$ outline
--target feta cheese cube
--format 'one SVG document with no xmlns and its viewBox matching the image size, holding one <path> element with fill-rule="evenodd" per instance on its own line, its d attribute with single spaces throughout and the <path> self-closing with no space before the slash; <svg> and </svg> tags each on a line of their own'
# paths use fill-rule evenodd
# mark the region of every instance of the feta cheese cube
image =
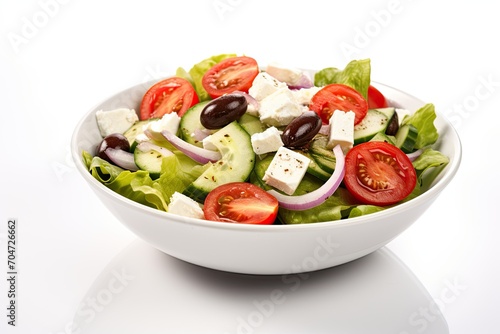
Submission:
<svg viewBox="0 0 500 334">
<path fill-rule="evenodd" d="M 175 112 L 164 114 L 162 118 L 156 121 L 150 123 L 149 128 L 154 131 L 160 132 L 164 130 L 166 130 L 172 133 L 176 134 L 178 130 L 180 122 L 181 119 L 176 112 Z"/>
<path fill-rule="evenodd" d="M 265 72 L 260 72 L 255 78 L 249 90 L 249 95 L 259 101 L 270 95 L 276 91 L 282 88 L 287 88 L 286 83 L 281 82 L 277 80 L 267 73 Z"/>
<path fill-rule="evenodd" d="M 289 195 L 293 194 L 302 180 L 306 172 L 310 162 L 310 159 L 296 152 L 285 147 L 278 148 L 278 150 L 265 173 L 263 179 L 267 184 L 276 188 L 284 192 Z"/>
<path fill-rule="evenodd" d="M 258 108 L 260 104 L 257 100 L 257 102 L 255 106 L 253 103 L 248 103 L 246 113 L 252 116 L 258 117 L 259 115 Z"/>
<path fill-rule="evenodd" d="M 217 147 L 213 144 L 212 140 L 212 136 L 210 135 L 206 137 L 202 140 L 202 142 L 203 148 L 208 150 L 217 151 L 218 151 Z"/>
<path fill-rule="evenodd" d="M 341 110 L 335 110 L 332 115 L 329 121 L 330 127 L 330 132 L 329 141 L 327 145 L 330 149 L 334 147 L 338 144 L 342 147 L 344 153 L 353 147 L 354 141 L 354 125 L 355 113 L 351 111 L 345 112 Z"/>
<path fill-rule="evenodd" d="M 171 196 L 170 203 L 168 206 L 168 212 L 171 213 L 187 217 L 203 219 L 204 215 L 201 205 L 192 199 L 178 192 L 176 192 Z"/>
<path fill-rule="evenodd" d="M 294 96 L 295 100 L 299 103 L 303 105 L 309 105 L 312 98 L 317 92 L 323 88 L 324 87 L 313 87 L 309 88 L 302 88 L 297 90 L 293 90 L 291 91 Z"/>
<path fill-rule="evenodd" d="M 293 95 L 289 89 L 285 87 L 278 90 L 265 98 L 260 102 L 259 115 L 261 122 L 270 126 L 286 126 L 294 119 L 302 114 L 304 110 L 301 104 L 297 103 Z"/>
<path fill-rule="evenodd" d="M 138 121 L 138 117 L 136 112 L 132 109 L 122 108 L 117 108 L 119 109 L 109 110 L 110 111 L 98 110 L 96 113 L 96 119 L 100 132 L 103 137 L 114 133 L 118 133 L 122 134 L 131 127 L 134 123 Z"/>
<path fill-rule="evenodd" d="M 159 141 L 165 140 L 161 132 L 164 131 L 168 131 L 174 134 L 176 134 L 178 130 L 181 119 L 176 112 L 172 112 L 164 115 L 161 119 L 154 121 L 149 122 L 147 125 L 147 129 L 152 138 Z"/>
<path fill-rule="evenodd" d="M 267 66 L 266 71 L 267 73 L 278 80 L 286 83 L 292 85 L 296 84 L 301 78 L 303 74 L 301 70 L 293 68 L 288 68 L 282 65 L 275 62 L 272 62 Z"/>
<path fill-rule="evenodd" d="M 271 152 L 275 152 L 284 145 L 281 138 L 281 132 L 277 128 L 273 126 L 268 128 L 264 131 L 260 133 L 256 133 L 251 136 L 251 142 L 254 152 L 259 155 Z"/>
</svg>

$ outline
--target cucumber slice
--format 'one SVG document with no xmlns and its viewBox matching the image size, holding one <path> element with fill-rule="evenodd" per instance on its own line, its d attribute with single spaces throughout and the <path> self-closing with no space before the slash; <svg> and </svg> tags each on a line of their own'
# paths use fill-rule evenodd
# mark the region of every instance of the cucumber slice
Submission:
<svg viewBox="0 0 500 334">
<path fill-rule="evenodd" d="M 385 108 L 380 108 L 374 109 L 386 115 L 389 120 L 392 119 L 392 118 L 396 112 L 394 107 L 389 107 Z"/>
<path fill-rule="evenodd" d="M 193 135 L 196 131 L 210 131 L 203 126 L 200 121 L 200 117 L 201 113 L 204 108 L 210 101 L 205 101 L 197 104 L 192 107 L 186 111 L 182 117 L 179 125 L 180 133 L 180 137 L 185 141 L 191 144 L 195 145 L 199 147 L 203 147 L 202 141 L 196 139 Z"/>
<path fill-rule="evenodd" d="M 158 120 L 160 118 L 153 118 L 145 120 L 139 121 L 138 121 L 132 125 L 129 129 L 125 131 L 123 135 L 127 138 L 131 147 L 131 152 L 133 152 L 137 144 L 135 141 L 136 137 L 144 133 L 144 129 L 148 123 Z"/>
<path fill-rule="evenodd" d="M 266 128 L 263 124 L 258 117 L 250 115 L 245 113 L 239 118 L 238 122 L 242 127 L 250 136 L 256 133 L 260 133 L 264 131 Z"/>
<path fill-rule="evenodd" d="M 137 166 L 142 170 L 148 171 L 153 179 L 160 177 L 162 162 L 164 157 L 170 156 L 174 154 L 166 148 L 159 146 L 149 142 L 143 142 L 138 144 L 134 150 L 134 160 Z"/>
<path fill-rule="evenodd" d="M 212 134 L 211 141 L 222 154 L 221 160 L 212 164 L 204 173 L 185 189 L 184 194 L 201 203 L 202 203 L 210 191 L 220 185 L 231 182 L 242 182 L 247 180 L 255 164 L 255 155 L 251 143 L 250 136 L 235 120 L 223 128 Z"/>
<path fill-rule="evenodd" d="M 311 156 L 314 162 L 323 170 L 327 173 L 332 174 L 335 168 L 335 162 L 336 160 L 332 150 L 327 148 L 328 137 L 321 135 L 317 135 L 311 142 L 309 147 Z"/>
<path fill-rule="evenodd" d="M 379 109 L 372 109 L 368 110 L 367 114 L 360 123 L 354 126 L 354 145 L 369 141 L 371 139 L 379 132 L 385 133 L 385 131 L 394 112 L 393 108 L 382 108 L 380 112 Z M 393 112 L 390 117 L 387 116 L 388 109 L 392 109 Z"/>
<path fill-rule="evenodd" d="M 302 151 L 303 150 L 293 150 L 296 152 L 303 155 L 311 160 L 308 166 L 307 173 L 320 179 L 321 180 L 326 181 L 331 177 L 331 173 L 330 173 L 326 171 L 322 168 L 320 166 L 315 160 L 311 153 Z"/>
<path fill-rule="evenodd" d="M 393 145 L 396 145 L 396 139 L 394 136 L 390 136 L 384 133 L 378 133 L 369 141 L 380 141 L 389 143 Z"/>
<path fill-rule="evenodd" d="M 416 127 L 411 124 L 406 124 L 401 126 L 395 136 L 396 138 L 396 146 L 406 153 L 411 153 L 413 150 L 417 139 L 418 133 Z"/>
</svg>

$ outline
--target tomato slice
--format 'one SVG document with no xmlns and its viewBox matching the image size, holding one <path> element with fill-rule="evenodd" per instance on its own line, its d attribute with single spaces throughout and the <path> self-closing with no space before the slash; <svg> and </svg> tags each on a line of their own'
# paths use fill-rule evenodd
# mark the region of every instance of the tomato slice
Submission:
<svg viewBox="0 0 500 334">
<path fill-rule="evenodd" d="M 370 85 L 368 89 L 368 108 L 371 109 L 384 108 L 388 107 L 388 104 L 385 97 L 384 96 L 378 89 L 371 85 Z"/>
<path fill-rule="evenodd" d="M 202 79 L 202 85 L 212 99 L 236 91 L 248 92 L 248 91 L 259 72 L 259 68 L 256 60 L 250 57 L 241 56 L 228 58 L 216 64 L 209 70 L 205 73 Z"/>
<path fill-rule="evenodd" d="M 345 171 L 344 182 L 346 187 L 353 195 L 357 199 L 363 203 L 382 206 L 394 204 L 406 198 L 415 188 L 417 179 L 415 170 L 410 160 L 405 153 L 395 146 L 385 142 L 367 142 L 354 146 L 347 154 L 345 160 Z"/>
<path fill-rule="evenodd" d="M 140 119 L 143 120 L 157 117 L 159 118 L 168 113 L 175 112 L 180 116 L 184 114 L 186 110 L 199 102 L 199 99 L 195 91 L 190 82 L 185 79 L 178 77 L 170 77 L 155 84 L 147 91 L 143 97 L 140 107 Z"/>
<path fill-rule="evenodd" d="M 355 113 L 355 119 L 354 124 L 358 124 L 366 116 L 368 109 L 368 103 L 360 93 L 351 87 L 343 84 L 329 84 L 324 87 L 313 96 L 310 103 L 309 108 L 317 113 L 321 118 L 324 124 L 328 124 L 330 118 L 335 110 L 352 111 Z"/>
<path fill-rule="evenodd" d="M 205 200 L 203 209 L 205 217 L 208 220 L 237 223 L 256 224 L 264 225 L 273 223 L 277 216 L 279 203 L 276 198 L 257 186 L 250 183 L 240 182 L 234 182 L 222 185 L 216 188 L 209 193 Z"/>
</svg>

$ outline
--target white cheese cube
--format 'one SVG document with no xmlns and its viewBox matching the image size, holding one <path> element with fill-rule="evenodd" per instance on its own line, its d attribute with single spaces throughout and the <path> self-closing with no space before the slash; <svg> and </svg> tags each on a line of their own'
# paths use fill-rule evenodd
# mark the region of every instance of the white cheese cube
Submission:
<svg viewBox="0 0 500 334">
<path fill-rule="evenodd" d="M 131 127 L 134 123 L 138 121 L 138 117 L 134 109 L 121 108 L 117 108 L 119 109 L 109 110 L 110 111 L 98 110 L 96 113 L 96 119 L 100 132 L 103 137 L 114 133 L 118 133 L 122 134 Z"/>
<path fill-rule="evenodd" d="M 168 206 L 168 212 L 171 213 L 187 217 L 203 219 L 204 215 L 201 205 L 192 199 L 180 193 L 176 192 L 171 196 L 170 203 Z"/>
<path fill-rule="evenodd" d="M 299 82 L 303 74 L 301 70 L 293 68 L 288 68 L 280 64 L 274 62 L 267 65 L 266 72 L 278 80 L 286 83 L 290 85 L 294 85 Z"/>
<path fill-rule="evenodd" d="M 212 140 L 212 136 L 210 135 L 206 137 L 202 140 L 202 142 L 203 148 L 208 150 L 217 151 L 218 151 L 217 147 L 213 144 Z"/>
<path fill-rule="evenodd" d="M 180 122 L 181 119 L 176 112 L 172 112 L 164 115 L 160 120 L 153 122 L 150 123 L 150 129 L 154 131 L 161 132 L 161 131 L 166 130 L 172 133 L 176 134 L 178 130 Z"/>
<path fill-rule="evenodd" d="M 261 122 L 270 126 L 286 126 L 294 119 L 302 114 L 304 110 L 301 104 L 297 103 L 293 95 L 289 89 L 285 87 L 278 90 L 265 98 L 260 102 L 259 115 Z"/>
<path fill-rule="evenodd" d="M 340 145 L 342 149 L 345 153 L 353 147 L 354 141 L 354 125 L 355 113 L 351 111 L 345 112 L 341 110 L 335 110 L 332 115 L 329 121 L 330 127 L 330 132 L 329 141 L 327 147 L 331 149 L 337 145 Z"/>
<path fill-rule="evenodd" d="M 267 184 L 280 190 L 289 195 L 293 194 L 302 180 L 306 172 L 310 162 L 310 159 L 300 154 L 285 147 L 278 148 L 278 150 L 265 173 L 263 179 Z"/>
<path fill-rule="evenodd" d="M 258 117 L 259 115 L 258 108 L 260 104 L 257 100 L 257 105 L 251 104 L 253 103 L 248 103 L 246 113 L 252 116 Z"/>
<path fill-rule="evenodd" d="M 251 136 L 251 142 L 254 152 L 259 155 L 271 152 L 275 152 L 284 145 L 281 138 L 281 132 L 277 128 L 273 126 L 268 128 L 264 131 L 260 133 L 256 133 Z"/>
<path fill-rule="evenodd" d="M 141 133 L 137 135 L 134 140 L 137 144 L 139 144 L 143 142 L 149 141 L 150 139 L 146 134 L 142 133 Z"/>
<path fill-rule="evenodd" d="M 296 90 L 291 90 L 291 91 L 294 96 L 295 100 L 299 103 L 303 105 L 309 105 L 312 98 L 317 92 L 323 88 L 324 87 L 313 87 L 309 88 L 303 88 Z"/>
<path fill-rule="evenodd" d="M 286 83 L 281 82 L 277 80 L 267 73 L 265 72 L 260 72 L 255 78 L 249 90 L 249 95 L 259 101 L 270 95 L 281 88 L 287 88 Z"/>
<path fill-rule="evenodd" d="M 176 112 L 172 112 L 164 115 L 163 117 L 158 120 L 149 122 L 147 125 L 148 130 L 153 139 L 160 141 L 165 140 L 161 132 L 164 131 L 168 131 L 174 134 L 176 134 L 178 130 L 181 119 Z"/>
</svg>

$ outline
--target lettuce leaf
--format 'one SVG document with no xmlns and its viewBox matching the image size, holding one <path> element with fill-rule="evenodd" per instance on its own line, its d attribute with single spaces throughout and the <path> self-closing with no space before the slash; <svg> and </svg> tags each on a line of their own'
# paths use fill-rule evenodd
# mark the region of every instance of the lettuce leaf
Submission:
<svg viewBox="0 0 500 334">
<path fill-rule="evenodd" d="M 314 77 L 314 84 L 319 87 L 334 83 L 344 84 L 356 89 L 366 100 L 368 95 L 368 88 L 370 84 L 371 76 L 371 70 L 370 59 L 365 59 L 361 60 L 353 60 L 347 64 L 343 71 L 333 67 L 323 69 L 316 73 Z"/>
<path fill-rule="evenodd" d="M 436 142 L 439 136 L 437 129 L 434 124 L 434 121 L 436 118 L 435 108 L 433 104 L 429 103 L 419 109 L 412 115 L 404 118 L 402 124 L 411 124 L 418 130 L 418 134 L 415 146 L 416 149 L 420 149 L 433 144 Z"/>
<path fill-rule="evenodd" d="M 181 192 L 191 183 L 202 174 L 209 165 L 200 165 L 181 153 L 176 152 L 173 156 L 165 157 L 162 163 L 162 169 L 160 177 L 154 181 L 147 171 L 139 170 L 134 172 L 120 168 L 98 157 L 93 157 L 87 152 L 83 152 L 82 155 L 85 162 L 91 175 L 110 189 L 121 195 L 139 203 L 164 211 L 168 211 L 168 204 L 173 193 L 177 191 Z"/>
<path fill-rule="evenodd" d="M 449 162 L 449 158 L 440 152 L 431 148 L 427 148 L 429 149 L 425 149 L 419 157 L 413 161 L 413 165 L 417 172 L 418 183 L 423 186 L 425 180 L 425 185 L 430 185 L 437 175 Z M 429 172 L 435 167 L 434 174 L 431 175 Z"/>
<path fill-rule="evenodd" d="M 94 157 L 89 166 L 89 171 L 93 176 L 107 187 L 119 194 L 132 200 L 150 207 L 166 211 L 168 207 L 166 200 L 161 192 L 153 187 L 154 182 L 146 171 L 142 171 L 132 172 L 116 166 L 98 157 Z M 84 157 L 88 155 L 84 152 Z"/>
<path fill-rule="evenodd" d="M 182 68 L 177 68 L 176 75 L 184 78 L 191 82 L 197 93 L 200 102 L 203 101 L 210 100 L 210 97 L 206 91 L 203 87 L 202 82 L 203 74 L 216 64 L 227 58 L 235 57 L 237 54 L 219 54 L 203 60 L 192 67 L 188 72 Z"/>
<path fill-rule="evenodd" d="M 190 184 L 200 176 L 206 169 L 210 165 L 199 165 L 191 159 L 184 155 L 179 153 L 172 156 L 166 157 L 163 159 L 160 177 L 156 181 L 153 185 L 154 188 L 159 190 L 168 201 L 169 201 L 172 195 L 176 192 L 182 193 L 186 188 Z"/>
<path fill-rule="evenodd" d="M 313 208 L 301 211 L 297 211 L 280 208 L 278 213 L 279 215 L 279 219 L 285 224 L 304 224 L 337 220 L 347 217 L 351 209 L 359 204 L 354 199 L 347 189 L 343 188 L 338 188 L 336 192 L 323 203 Z M 300 186 L 305 193 L 306 189 L 301 182 Z"/>
</svg>

